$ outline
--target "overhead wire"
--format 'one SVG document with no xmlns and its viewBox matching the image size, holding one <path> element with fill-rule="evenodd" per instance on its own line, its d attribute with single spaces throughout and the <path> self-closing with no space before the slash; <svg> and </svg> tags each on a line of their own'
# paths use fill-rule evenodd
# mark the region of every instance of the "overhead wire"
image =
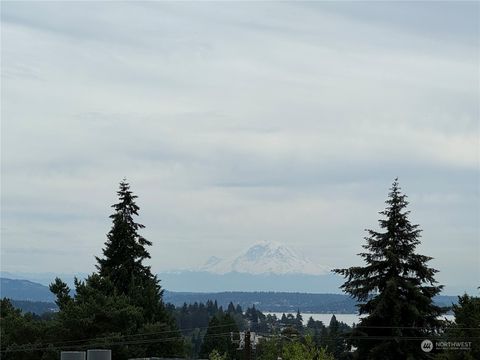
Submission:
<svg viewBox="0 0 480 360">
<path fill-rule="evenodd" d="M 188 328 L 183 328 L 174 330 L 170 330 L 154 332 L 138 333 L 136 334 L 114 335 L 98 337 L 87 338 L 68 340 L 61 341 L 55 342 L 49 342 L 49 344 L 68 344 L 78 342 L 85 342 L 103 339 L 108 339 L 113 338 L 113 339 L 129 337 L 143 336 L 156 335 L 171 333 L 182 332 L 191 330 L 192 331 L 197 329 L 201 330 L 211 328 L 217 328 L 231 326 L 231 324 L 225 324 L 221 325 L 217 325 L 207 326 Z"/>
<path fill-rule="evenodd" d="M 48 346 L 44 344 L 41 346 L 36 346 L 30 347 L 26 346 L 12 349 L 6 349 L 1 351 L 1 353 L 18 352 L 30 352 L 34 351 L 55 350 L 64 350 L 67 348 L 77 348 L 75 349 L 101 345 L 102 346 L 110 346 L 133 345 L 141 344 L 158 343 L 171 341 L 183 339 L 185 338 L 182 336 L 173 336 L 175 337 L 164 338 L 144 339 L 134 340 L 130 340 L 114 341 L 110 343 L 99 342 L 80 345 L 72 345 L 64 347 L 62 346 Z M 212 338 L 229 336 L 232 332 L 223 332 L 225 333 L 213 334 L 207 334 L 203 337 Z"/>
<path fill-rule="evenodd" d="M 166 338 L 140 339 L 136 340 L 126 340 L 106 342 L 102 341 L 106 338 L 94 338 L 90 340 L 99 340 L 95 343 L 81 344 L 61 344 L 53 347 L 51 343 L 32 346 L 27 346 L 32 344 L 18 345 L 18 348 L 1 350 L 1 353 L 20 352 L 28 352 L 50 350 L 64 350 L 69 348 L 73 348 L 77 349 L 95 346 L 110 346 L 133 345 L 149 344 L 166 342 L 184 339 L 183 335 Z M 432 336 L 425 335 L 423 336 L 405 336 L 383 335 L 367 336 L 369 335 L 354 336 L 352 340 L 390 340 L 390 339 L 406 341 L 416 341 L 428 339 L 432 339 Z M 480 340 L 480 336 L 478 337 L 465 337 L 457 338 L 457 337 L 445 339 L 439 339 L 439 341 L 471 341 Z M 280 334 L 256 333 L 260 336 L 265 337 L 281 337 L 292 341 L 296 339 Z M 215 334 L 207 334 L 203 337 L 212 338 L 223 337 L 231 335 L 232 331 Z M 349 334 L 341 333 L 340 332 L 339 337 L 345 339 L 351 338 Z M 334 341 L 334 339 L 323 339 L 327 341 Z M 150 333 L 154 335 L 159 333 Z M 138 335 L 146 335 L 144 334 L 135 334 Z M 223 326 L 215 326 L 219 328 Z M 111 338 L 117 340 L 113 337 L 109 337 Z"/>
<path fill-rule="evenodd" d="M 217 325 L 187 328 L 134 334 L 116 335 L 78 339 L 66 340 L 56 342 L 25 344 L 18 344 L 17 348 L 1 350 L 0 353 L 8 352 L 27 351 L 38 351 L 52 349 L 90 347 L 96 344 L 101 345 L 111 344 L 113 346 L 127 344 L 136 344 L 169 341 L 185 338 L 184 332 L 191 331 L 208 329 L 209 328 L 219 328 L 231 326 L 231 324 L 224 324 L 222 325 Z M 377 335 L 373 336 L 365 335 L 355 335 L 340 333 L 337 335 L 344 338 L 349 338 L 361 340 L 366 339 L 370 340 L 387 339 L 391 339 L 414 340 L 431 338 L 433 335 L 428 334 L 415 336 L 397 335 Z M 410 326 L 369 326 L 357 325 L 352 329 L 395 329 L 399 330 L 403 329 L 430 330 L 435 330 L 430 327 Z M 179 335 L 167 338 L 141 339 L 136 340 L 133 338 L 163 335 L 172 333 L 179 333 Z M 453 329 L 462 330 L 480 330 L 480 327 L 456 327 Z M 205 334 L 204 337 L 216 337 L 231 334 L 231 332 L 216 334 Z M 464 340 L 468 338 L 449 338 L 449 340 Z M 264 334 L 260 336 L 268 337 L 273 335 L 272 334 Z M 475 340 L 480 339 L 480 337 L 470 337 Z M 436 336 L 443 334 L 439 333 Z M 291 339 L 285 336 L 286 339 Z"/>
</svg>

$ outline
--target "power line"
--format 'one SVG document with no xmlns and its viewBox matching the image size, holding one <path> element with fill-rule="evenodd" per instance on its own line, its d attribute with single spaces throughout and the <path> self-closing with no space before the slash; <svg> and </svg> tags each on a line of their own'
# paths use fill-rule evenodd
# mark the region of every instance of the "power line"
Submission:
<svg viewBox="0 0 480 360">
<path fill-rule="evenodd" d="M 136 340 L 133 338 L 141 337 L 155 336 L 176 333 L 182 333 L 187 331 L 208 329 L 209 328 L 219 328 L 231 326 L 231 324 L 195 327 L 144 333 L 121 335 L 114 335 L 99 337 L 87 338 L 36 344 L 30 344 L 16 345 L 19 347 L 23 346 L 24 348 L 2 350 L 1 352 L 36 351 L 69 347 L 77 348 L 94 346 L 95 344 L 104 345 L 110 340 L 111 345 L 135 344 L 140 340 L 139 344 L 144 343 L 155 342 L 172 341 L 178 339 L 184 339 L 184 335 L 180 335 L 167 338 L 142 339 Z M 342 333 L 339 336 L 343 338 L 348 338 L 358 340 L 366 339 L 370 340 L 387 339 L 400 339 L 405 340 L 429 338 L 440 335 L 443 333 L 419 335 L 414 336 L 402 335 L 397 336 L 393 335 L 377 335 L 373 336 L 363 335 L 354 335 Z M 352 329 L 383 329 L 436 330 L 431 327 L 409 326 L 371 326 L 357 325 Z M 460 330 L 480 330 L 480 327 L 453 327 L 453 329 Z M 205 335 L 203 337 L 216 337 L 230 334 L 231 332 L 225 333 Z M 464 340 L 468 338 L 448 338 L 448 340 Z M 271 334 L 260 334 L 265 337 L 272 336 Z M 480 339 L 476 337 L 470 337 L 475 340 Z M 293 339 L 283 336 L 283 337 L 291 340 Z M 84 342 L 88 342 L 88 344 L 80 344 Z"/>
<path fill-rule="evenodd" d="M 137 345 L 159 343 L 183 339 L 183 336 L 173 336 L 175 337 L 163 338 L 145 339 L 116 341 L 109 343 L 100 342 L 81 345 L 72 345 L 66 347 L 81 348 L 85 348 L 95 346 L 110 346 L 133 345 Z M 355 336 L 351 337 L 347 334 L 337 334 L 340 338 L 344 339 L 348 338 L 354 340 L 366 341 L 379 340 L 390 340 L 413 341 L 418 341 L 428 339 L 432 339 L 432 336 L 394 336 L 390 335 L 366 336 Z M 39 346 L 18 348 L 2 350 L 1 353 L 28 352 L 51 350 L 63 350 L 66 348 L 62 346 L 46 346 L 42 344 Z M 438 341 L 473 341 L 480 340 L 480 337 L 463 337 L 459 338 L 438 339 Z M 231 332 L 223 332 L 225 333 L 213 334 L 207 334 L 203 337 L 212 338 L 223 337 L 231 334 Z M 280 337 L 293 341 L 296 340 L 284 335 L 274 335 L 263 333 L 258 334 L 265 337 Z M 334 341 L 334 339 L 324 339 L 327 341 Z M 100 340 L 104 338 L 96 338 Z"/>
<path fill-rule="evenodd" d="M 110 340 L 125 339 L 122 341 L 132 341 L 134 340 L 125 340 L 133 337 L 150 336 L 174 333 L 181 333 L 174 337 L 166 338 L 167 342 L 171 339 L 183 339 L 186 337 L 181 334 L 182 332 L 192 330 L 202 330 L 210 328 L 222 328 L 231 326 L 231 324 L 223 324 L 221 325 L 214 325 L 199 327 L 185 328 L 155 332 L 121 335 L 114 335 L 90 338 L 87 338 L 61 341 L 36 344 L 20 344 L 16 346 L 25 346 L 29 349 L 34 349 L 31 351 L 51 349 L 58 349 L 68 347 L 74 347 L 74 348 L 95 346 L 95 342 L 100 345 L 104 345 L 106 341 Z M 209 337 L 222 336 L 231 334 L 231 332 L 225 332 L 227 333 L 215 334 L 205 334 L 202 338 Z M 122 345 L 122 342 L 117 341 L 110 343 L 117 345 Z M 23 349 L 18 349 L 18 351 L 27 351 Z M 165 339 L 153 339 L 159 341 Z M 28 347 L 30 345 L 36 345 L 33 347 Z M 1 354 L 7 350 L 2 350 Z M 85 342 L 89 344 L 80 344 Z M 148 340 L 145 339 L 141 341 Z"/>
<path fill-rule="evenodd" d="M 83 348 L 97 346 L 112 346 L 129 345 L 133 345 L 155 343 L 167 342 L 176 340 L 180 340 L 184 338 L 183 336 L 173 336 L 175 337 L 163 338 L 146 339 L 134 340 L 130 340 L 116 341 L 109 343 L 100 342 L 81 345 L 75 345 L 67 346 L 69 349 L 70 347 L 77 348 Z M 27 352 L 49 350 L 63 350 L 67 347 L 57 346 L 47 346 L 43 344 L 41 346 L 27 347 L 14 349 L 10 349 L 2 350 L 1 353 L 18 352 Z M 229 336 L 232 332 L 225 332 L 223 333 L 206 335 L 203 337 L 212 338 Z"/>
<path fill-rule="evenodd" d="M 40 345 L 56 345 L 60 346 L 64 345 L 69 346 L 67 345 L 75 346 L 74 343 L 83 342 L 98 341 L 112 339 L 117 339 L 133 337 L 146 336 L 158 335 L 172 333 L 176 333 L 190 330 L 194 330 L 198 329 L 201 330 L 211 328 L 219 328 L 224 327 L 231 326 L 231 324 L 225 324 L 221 325 L 216 325 L 200 327 L 190 328 L 182 328 L 182 329 L 154 332 L 140 333 L 136 334 L 116 335 L 88 338 L 69 340 L 53 342 L 44 343 Z M 181 335 L 180 337 L 182 338 L 185 336 Z M 79 347 L 82 344 L 78 344 Z"/>
<path fill-rule="evenodd" d="M 420 329 L 435 330 L 435 328 L 431 327 L 408 326 L 370 326 L 354 325 L 356 326 L 352 328 L 355 329 L 359 328 L 380 329 Z M 450 327 L 451 329 L 466 330 L 480 330 L 480 325 L 477 327 Z M 445 328 L 449 328 L 448 326 Z"/>
</svg>

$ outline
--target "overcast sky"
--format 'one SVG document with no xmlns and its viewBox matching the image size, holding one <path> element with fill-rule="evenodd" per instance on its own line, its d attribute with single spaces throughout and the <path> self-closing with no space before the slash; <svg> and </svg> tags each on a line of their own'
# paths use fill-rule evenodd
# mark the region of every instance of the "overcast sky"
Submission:
<svg viewBox="0 0 480 360">
<path fill-rule="evenodd" d="M 157 271 L 201 265 L 210 255 L 229 256 L 259 241 L 272 240 L 296 247 L 318 262 L 336 268 L 358 263 L 365 228 L 375 228 L 390 186 L 396 175 L 410 200 L 411 220 L 424 230 L 419 251 L 436 259 L 430 263 L 440 271 L 437 278 L 449 288 L 475 289 L 480 279 L 479 142 L 479 2 L 349 3 L 292 3 L 86 2 L 3 2 L 2 7 L 2 134 L 2 225 L 1 230 L 2 270 L 16 272 L 92 272 L 95 255 L 99 255 L 110 226 L 111 204 L 115 202 L 119 180 L 126 176 L 138 198 L 145 237 L 153 241 L 151 266 Z"/>
</svg>

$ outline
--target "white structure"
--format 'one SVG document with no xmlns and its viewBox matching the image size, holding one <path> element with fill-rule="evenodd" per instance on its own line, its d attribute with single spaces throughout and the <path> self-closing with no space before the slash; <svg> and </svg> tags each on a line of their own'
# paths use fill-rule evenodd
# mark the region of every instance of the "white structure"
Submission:
<svg viewBox="0 0 480 360">
<path fill-rule="evenodd" d="M 90 350 L 87 350 L 87 360 L 111 360 L 111 350 L 99 349 L 94 349 Z"/>
<path fill-rule="evenodd" d="M 61 354 L 61 360 L 86 360 L 86 353 L 83 351 L 62 351 Z"/>
</svg>

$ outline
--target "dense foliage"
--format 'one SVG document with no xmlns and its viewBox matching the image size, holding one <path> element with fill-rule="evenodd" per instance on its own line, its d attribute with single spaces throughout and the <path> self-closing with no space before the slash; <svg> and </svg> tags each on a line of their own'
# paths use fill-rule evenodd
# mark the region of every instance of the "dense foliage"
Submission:
<svg viewBox="0 0 480 360">
<path fill-rule="evenodd" d="M 455 321 L 451 323 L 447 330 L 439 340 L 440 341 L 456 343 L 463 343 L 465 342 L 469 344 L 467 350 L 459 350 L 453 349 L 447 350 L 438 356 L 436 360 L 473 360 L 480 359 L 480 297 L 475 297 L 465 294 L 459 298 L 458 304 L 453 305 L 453 310 L 455 317 Z"/>
<path fill-rule="evenodd" d="M 232 341 L 231 334 L 238 332 L 238 328 L 233 318 L 229 314 L 217 313 L 209 322 L 207 330 L 203 340 L 203 342 L 200 353 L 200 357 L 206 358 L 215 350 L 219 351 L 222 354 L 226 354 L 226 358 L 229 360 L 234 360 L 236 353 L 236 346 Z"/>
<path fill-rule="evenodd" d="M 273 337 L 264 339 L 259 343 L 256 360 L 277 360 L 280 358 L 284 360 L 335 360 L 334 356 L 328 352 L 326 348 L 319 347 L 314 341 L 312 336 L 308 335 L 303 338 L 297 339 L 292 339 L 284 337 Z"/>
<path fill-rule="evenodd" d="M 30 313 L 38 315 L 42 315 L 50 313 L 51 315 L 58 310 L 58 308 L 55 303 L 51 302 L 34 301 L 22 300 L 11 300 L 12 305 L 19 309 L 21 309 L 23 313 Z M 3 288 L 2 291 L 3 294 Z"/>
<path fill-rule="evenodd" d="M 252 352 L 259 359 L 275 359 L 282 354 L 285 345 L 286 352 L 292 351 L 297 345 L 289 344 L 299 342 L 303 344 L 309 336 L 314 346 L 325 354 L 334 352 L 331 344 L 340 343 L 345 347 L 344 334 L 352 329 L 349 326 L 336 320 L 335 316 L 333 315 L 329 326 L 324 326 L 322 322 L 310 319 L 305 327 L 302 323 L 302 316 L 299 312 L 295 314 L 283 314 L 279 319 L 274 315 L 261 313 L 254 305 L 243 311 L 240 306 L 230 303 L 226 309 L 217 306 L 216 302 L 208 300 L 206 304 L 201 303 L 187 304 L 177 308 L 169 306 L 182 330 L 186 340 L 190 345 L 189 355 L 193 358 L 200 356 L 206 358 L 210 356 L 214 350 L 218 350 L 218 355 L 230 360 L 235 354 L 237 359 L 243 359 L 243 349 L 235 350 L 239 345 L 239 331 L 250 330 L 260 342 Z"/>
<path fill-rule="evenodd" d="M 3 298 L 0 302 L 0 346 L 2 352 L 0 358 L 6 360 L 22 360 L 39 359 L 43 360 L 58 359 L 58 354 L 48 346 L 43 344 L 47 339 L 51 341 L 59 334 L 54 321 L 49 321 L 40 317 L 30 313 L 22 314 L 20 310 L 14 307 L 9 299 Z"/>
</svg>

